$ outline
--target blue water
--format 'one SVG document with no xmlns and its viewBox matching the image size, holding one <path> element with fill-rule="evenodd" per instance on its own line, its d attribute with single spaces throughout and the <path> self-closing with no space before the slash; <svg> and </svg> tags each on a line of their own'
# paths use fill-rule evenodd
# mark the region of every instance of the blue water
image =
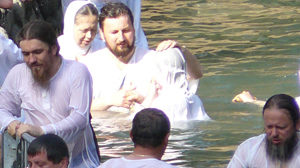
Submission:
<svg viewBox="0 0 300 168">
<path fill-rule="evenodd" d="M 201 97 L 207 112 L 213 120 L 208 122 L 193 121 L 177 123 L 182 129 L 173 128 L 171 134 L 169 145 L 163 160 L 181 167 L 195 167 L 199 168 L 214 167 L 226 167 L 236 148 L 243 140 L 263 132 L 261 114 L 261 107 L 249 104 L 235 104 L 230 101 L 234 95 L 244 90 L 249 90 L 258 98 L 264 100 L 276 93 L 285 93 L 294 96 L 300 96 L 297 77 L 300 49 L 300 1 L 284 0 L 177 0 L 144 0 L 142 10 L 142 24 L 149 41 L 150 47 L 155 47 L 160 40 L 167 39 L 175 39 L 180 43 L 186 45 L 197 57 L 203 67 L 204 75 L 201 79 L 197 94 Z M 113 157 L 117 157 L 130 153 L 133 147 L 128 134 L 130 127 L 130 123 L 124 121 L 123 117 L 113 116 L 106 119 L 98 119 L 94 121 L 103 160 Z"/>
</svg>

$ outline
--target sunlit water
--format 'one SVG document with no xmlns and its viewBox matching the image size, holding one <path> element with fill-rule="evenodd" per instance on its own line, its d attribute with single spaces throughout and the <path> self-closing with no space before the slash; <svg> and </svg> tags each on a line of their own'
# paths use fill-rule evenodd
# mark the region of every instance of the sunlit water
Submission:
<svg viewBox="0 0 300 168">
<path fill-rule="evenodd" d="M 208 122 L 194 121 L 173 124 L 169 145 L 163 160 L 181 167 L 226 167 L 238 144 L 247 138 L 263 132 L 261 114 L 261 108 L 257 106 L 248 104 L 235 104 L 230 102 L 233 96 L 245 89 L 249 90 L 258 98 L 264 100 L 274 94 L 279 93 L 285 93 L 295 96 L 299 95 L 297 77 L 298 61 L 300 50 L 300 2 L 288 0 L 155 0 L 144 0 L 142 11 L 142 24 L 149 41 L 151 47 L 155 47 L 158 42 L 164 39 L 175 39 L 182 44 L 186 45 L 197 57 L 203 67 L 204 75 L 200 82 L 198 93 L 202 100 L 207 112 L 213 120 Z M 102 157 L 102 161 L 130 153 L 133 147 L 129 135 L 130 123 L 126 116 L 109 114 L 101 119 L 94 119 L 93 124 L 96 129 Z"/>
</svg>

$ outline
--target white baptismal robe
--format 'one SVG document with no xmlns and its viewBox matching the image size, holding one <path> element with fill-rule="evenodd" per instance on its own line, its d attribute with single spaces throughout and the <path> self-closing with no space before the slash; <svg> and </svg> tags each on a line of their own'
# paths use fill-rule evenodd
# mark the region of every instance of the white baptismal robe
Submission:
<svg viewBox="0 0 300 168">
<path fill-rule="evenodd" d="M 278 161 L 276 166 L 276 161 L 272 161 L 268 156 L 267 158 L 266 149 L 266 134 L 261 134 L 261 135 L 253 137 L 248 139 L 238 146 L 238 147 L 228 166 L 228 168 L 275 168 L 280 167 L 280 165 Z M 300 166 L 300 141 L 298 141 L 297 146 L 297 148 L 293 156 L 285 165 L 289 168 L 299 168 Z M 298 137 L 299 140 L 300 137 L 300 133 L 297 133 Z"/>
<path fill-rule="evenodd" d="M 2 133 L 8 125 L 20 115 L 21 108 L 25 116 L 25 123 L 41 127 L 45 134 L 52 133 L 62 137 L 67 143 L 70 153 L 70 168 L 88 168 L 97 167 L 100 163 L 97 155 L 97 151 L 90 122 L 90 105 L 92 97 L 92 80 L 88 70 L 85 66 L 77 62 L 68 60 L 62 60 L 62 63 L 57 73 L 50 80 L 49 86 L 47 88 L 43 88 L 34 81 L 31 71 L 25 63 L 17 65 L 10 71 L 0 91 L 0 121 Z"/>
<path fill-rule="evenodd" d="M 0 89 L 1 87 L 7 74 L 12 67 L 19 63 L 23 62 L 23 56 L 20 49 L 16 46 L 12 40 L 6 38 L 0 34 Z"/>
<path fill-rule="evenodd" d="M 189 93 L 188 86 L 186 78 L 186 74 L 183 67 L 182 69 L 177 67 L 170 68 L 170 65 L 162 63 L 161 57 L 171 57 L 177 49 L 170 49 L 163 52 L 158 52 L 151 50 L 139 48 L 136 48 L 134 54 L 124 69 L 121 70 L 117 65 L 114 56 L 107 48 L 98 51 L 86 58 L 81 60 L 88 68 L 91 73 L 93 80 L 94 98 L 99 98 L 103 99 L 108 98 L 114 94 L 122 88 L 130 88 L 132 84 L 141 95 L 147 96 L 149 89 L 150 80 L 155 79 L 162 87 L 158 97 L 153 101 L 150 107 L 162 109 L 167 114 L 171 121 L 195 119 L 204 120 L 209 118 L 205 112 L 200 99 L 194 95 Z M 114 111 L 128 111 L 128 109 L 114 106 L 107 110 Z M 201 103 L 194 101 L 194 98 L 198 98 Z M 193 107 L 195 104 L 197 108 Z"/>
</svg>

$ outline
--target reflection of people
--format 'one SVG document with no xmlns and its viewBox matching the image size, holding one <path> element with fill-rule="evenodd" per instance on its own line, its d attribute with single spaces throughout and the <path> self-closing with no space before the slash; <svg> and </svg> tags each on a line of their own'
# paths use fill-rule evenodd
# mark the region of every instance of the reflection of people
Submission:
<svg viewBox="0 0 300 168">
<path fill-rule="evenodd" d="M 283 167 L 296 168 L 300 167 L 300 140 L 299 142 L 300 135 L 298 131 L 297 131 L 300 127 L 299 112 L 299 108 L 296 102 L 293 97 L 283 94 L 279 94 L 273 96 L 268 99 L 263 108 L 263 112 L 264 127 L 265 133 L 255 137 L 253 137 L 243 142 L 237 149 L 228 166 L 228 168 L 255 167 Z"/>
<path fill-rule="evenodd" d="M 170 132 L 170 123 L 168 117 L 161 111 L 157 109 L 149 108 L 141 111 L 137 113 L 132 122 L 132 128 L 130 134 L 130 136 L 134 144 L 134 151 L 130 155 L 120 158 L 111 159 L 107 161 L 100 166 L 102 168 L 120 168 L 118 167 L 127 168 L 150 167 L 171 168 L 176 167 L 161 161 L 161 159 L 167 146 Z"/>
<path fill-rule="evenodd" d="M 98 12 L 94 4 L 87 1 L 72 1 L 68 7 L 64 17 L 64 28 L 63 35 L 59 36 L 58 40 L 60 48 L 60 53 L 64 58 L 74 60 L 81 62 L 80 60 L 92 53 L 104 47 L 104 43 L 99 39 L 95 38 L 98 31 Z"/>
<path fill-rule="evenodd" d="M 0 89 L 1 87 L 7 74 L 12 67 L 17 64 L 23 62 L 23 56 L 20 49 L 16 46 L 12 40 L 6 38 L 0 34 Z"/>
<path fill-rule="evenodd" d="M 29 146 L 27 151 L 28 157 L 28 164 L 29 168 L 41 167 L 54 168 L 67 168 L 69 163 L 69 154 L 67 146 L 63 139 L 56 135 L 52 134 L 46 134 L 38 137 L 31 142 Z"/>
<path fill-rule="evenodd" d="M 90 122 L 90 106 L 92 95 L 91 77 L 86 67 L 78 62 L 63 59 L 58 53 L 59 49 L 54 31 L 48 23 L 41 21 L 34 21 L 26 25 L 19 34 L 18 43 L 21 48 L 24 58 L 25 63 L 14 66 L 8 74 L 0 91 L 0 124 L 2 133 L 7 128 L 9 134 L 13 136 L 17 134 L 19 136 L 26 132 L 33 136 L 39 136 L 44 134 L 51 133 L 58 135 L 64 139 L 68 145 L 71 154 L 70 167 L 97 167 L 99 164 L 99 158 L 97 154 L 98 149 L 96 145 L 92 128 Z M 15 116 L 20 116 L 21 110 L 24 114 L 25 118 L 24 124 L 16 120 Z"/>
<path fill-rule="evenodd" d="M 134 28 L 132 22 L 133 16 L 128 7 L 121 3 L 109 3 L 103 7 L 99 18 L 100 26 L 100 31 L 101 37 L 106 41 L 106 48 L 100 50 L 96 52 L 91 56 L 86 64 L 93 76 L 95 101 L 93 99 L 93 109 L 98 110 L 106 110 L 115 111 L 124 110 L 128 110 L 136 104 L 140 104 L 145 107 L 155 107 L 163 109 L 172 120 L 185 120 L 191 116 L 194 118 L 208 118 L 205 112 L 200 99 L 197 103 L 198 108 L 194 108 L 196 115 L 188 113 L 190 102 L 197 102 L 191 100 L 192 94 L 189 93 L 187 80 L 185 70 L 185 63 L 186 63 L 190 78 L 196 79 L 202 76 L 201 68 L 196 58 L 184 47 L 182 47 L 184 57 L 178 49 L 168 49 L 163 52 L 159 52 L 134 46 Z M 177 42 L 169 40 L 161 44 L 158 48 L 179 47 Z M 154 92 L 147 92 L 150 90 Z"/>
</svg>

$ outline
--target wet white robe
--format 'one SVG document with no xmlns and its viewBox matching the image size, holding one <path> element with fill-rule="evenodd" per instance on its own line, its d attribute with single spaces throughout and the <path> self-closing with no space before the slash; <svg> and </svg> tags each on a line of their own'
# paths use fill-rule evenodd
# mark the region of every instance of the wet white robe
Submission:
<svg viewBox="0 0 300 168">
<path fill-rule="evenodd" d="M 3 132 L 10 122 L 11 122 L 21 115 L 20 110 L 22 109 L 25 119 L 24 123 L 40 126 L 45 133 L 53 133 L 63 138 L 67 143 L 70 153 L 70 168 L 82 168 L 86 167 L 90 168 L 97 167 L 100 163 L 96 151 L 97 151 L 92 132 L 92 128 L 90 122 L 90 105 L 92 97 L 92 80 L 88 70 L 85 66 L 75 61 L 63 60 L 61 66 L 56 74 L 50 80 L 49 88 L 41 88 L 34 80 L 30 70 L 25 63 L 17 65 L 10 71 L 0 91 L 0 120 L 1 132 Z"/>
<path fill-rule="evenodd" d="M 183 57 L 178 49 L 169 49 L 162 52 L 158 52 L 151 50 L 139 48 L 136 48 L 135 52 L 131 59 L 124 69 L 120 70 L 114 61 L 112 53 L 106 48 L 96 52 L 90 56 L 83 62 L 88 68 L 93 78 L 94 98 L 100 98 L 104 99 L 111 96 L 121 88 L 130 88 L 130 85 L 135 86 L 138 92 L 143 96 L 147 96 L 150 80 L 155 79 L 162 86 L 162 90 L 160 91 L 159 95 L 152 103 L 150 107 L 158 108 L 164 111 L 168 116 L 171 121 L 188 120 L 194 119 L 197 120 L 206 120 L 210 118 L 205 111 L 201 101 L 197 95 L 195 95 L 189 91 L 187 79 L 186 80 L 185 63 Z M 112 107 L 108 110 L 115 111 L 127 112 L 130 110 L 119 107 Z M 136 112 L 141 109 L 138 108 L 134 110 Z"/>
<path fill-rule="evenodd" d="M 16 46 L 12 40 L 6 38 L 0 34 L 0 89 L 6 77 L 6 76 L 9 71 L 13 66 L 22 62 L 23 62 L 23 56 L 20 49 Z"/>
<path fill-rule="evenodd" d="M 253 137 L 248 139 L 238 146 L 238 147 L 228 166 L 228 168 L 276 168 L 281 166 L 277 165 L 276 164 L 276 163 L 269 158 L 267 157 L 266 150 L 266 142 L 265 140 L 266 134 L 261 134 L 261 135 Z M 297 148 L 292 158 L 288 162 L 286 166 L 289 168 L 299 168 L 300 166 L 300 141 L 298 141 Z M 298 140 L 300 137 L 300 133 L 298 133 Z"/>
</svg>

